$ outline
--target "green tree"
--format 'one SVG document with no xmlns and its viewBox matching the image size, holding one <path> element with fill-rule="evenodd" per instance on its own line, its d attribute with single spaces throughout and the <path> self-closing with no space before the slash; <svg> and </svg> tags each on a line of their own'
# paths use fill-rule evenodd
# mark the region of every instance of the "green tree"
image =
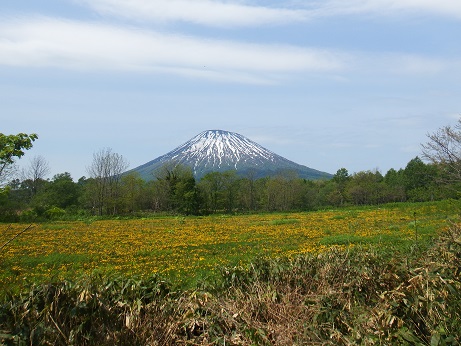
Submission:
<svg viewBox="0 0 461 346">
<path fill-rule="evenodd" d="M 33 146 L 33 142 L 39 137 L 35 133 L 29 134 L 21 133 L 14 135 L 6 135 L 0 132 L 0 216 L 3 216 L 12 209 L 8 206 L 11 187 L 5 185 L 15 172 L 12 168 L 15 162 L 15 160 L 20 158 L 25 154 L 25 150 L 29 150 Z"/>
<path fill-rule="evenodd" d="M 170 196 L 170 187 L 167 181 L 162 179 L 152 180 L 146 183 L 145 192 L 142 197 L 143 201 L 143 205 L 148 209 L 158 212 L 159 211 L 165 211 L 171 209 Z"/>
<path fill-rule="evenodd" d="M 241 180 L 238 176 L 236 170 L 229 170 L 222 173 L 222 177 L 223 189 L 224 205 L 227 212 L 232 212 L 236 207 L 239 188 Z"/>
<path fill-rule="evenodd" d="M 175 203 L 174 204 L 177 211 L 186 215 L 193 214 L 198 214 L 200 207 L 200 198 L 198 190 L 196 184 L 194 176 L 191 174 L 184 176 L 176 182 L 175 188 L 174 199 Z"/>
<path fill-rule="evenodd" d="M 142 204 L 142 197 L 145 183 L 138 172 L 133 172 L 122 176 L 121 180 L 122 198 L 124 202 L 124 209 L 129 212 L 134 212 L 140 209 Z"/>
<path fill-rule="evenodd" d="M 73 206 L 77 206 L 81 192 L 80 186 L 72 180 L 71 173 L 65 172 L 58 174 L 54 175 L 50 183 L 48 184 L 43 193 L 43 199 L 48 206 L 53 206 L 65 209 Z"/>
<path fill-rule="evenodd" d="M 297 177 L 296 172 L 286 171 L 287 172 L 282 172 L 278 175 L 268 180 L 266 185 L 267 209 L 270 211 L 286 211 L 300 208 L 303 197 L 302 180 Z"/>
<path fill-rule="evenodd" d="M 25 154 L 25 150 L 29 150 L 33 146 L 33 142 L 39 137 L 34 133 L 30 134 L 20 133 L 16 135 L 6 135 L 0 132 L 0 185 L 4 180 L 4 179 L 9 167 L 15 162 L 15 159 L 20 158 Z"/>
<path fill-rule="evenodd" d="M 331 180 L 318 180 L 316 181 L 308 181 L 306 185 L 306 189 L 305 208 L 310 209 L 316 209 L 320 207 L 332 205 L 334 202 L 334 205 L 339 205 L 341 196 L 338 195 L 338 191 L 337 184 Z"/>
<path fill-rule="evenodd" d="M 224 205 L 224 183 L 223 174 L 220 172 L 211 172 L 203 176 L 199 183 L 199 188 L 204 198 L 205 208 L 209 211 L 214 213 L 225 208 Z"/>
<path fill-rule="evenodd" d="M 349 180 L 350 178 L 350 176 L 347 169 L 345 168 L 340 168 L 334 175 L 332 179 L 335 182 L 339 184 L 345 185 Z"/>
<path fill-rule="evenodd" d="M 374 204 L 381 203 L 382 201 L 383 187 L 382 183 L 383 177 L 379 171 L 361 171 L 353 175 L 348 185 L 346 190 L 352 202 L 357 205 Z"/>
<path fill-rule="evenodd" d="M 202 178 L 198 184 L 198 187 L 202 197 L 201 201 L 206 212 L 213 212 L 222 211 L 231 212 L 238 207 L 241 200 L 242 191 L 240 189 L 240 184 L 242 180 L 237 174 L 235 170 L 227 170 L 229 171 L 221 172 L 217 171 L 208 173 Z"/>
<path fill-rule="evenodd" d="M 199 197 L 194 176 L 191 168 L 187 166 L 173 163 L 171 164 L 166 164 L 155 174 L 157 179 L 157 186 L 167 193 L 169 206 L 171 210 L 174 210 L 179 212 L 188 214 L 193 213 L 197 213 L 198 207 L 197 203 Z"/>
<path fill-rule="evenodd" d="M 384 196 L 386 202 L 404 202 L 406 199 L 405 178 L 403 169 L 398 170 L 398 171 L 392 168 L 387 171 L 384 177 Z"/>
<path fill-rule="evenodd" d="M 329 196 L 329 198 L 333 205 L 343 205 L 345 201 L 346 197 L 345 196 L 345 192 L 346 186 L 350 178 L 348 171 L 346 168 L 340 168 L 332 178 L 332 182 L 335 184 L 336 188 Z"/>
<path fill-rule="evenodd" d="M 258 181 L 256 178 L 256 170 L 247 170 L 245 177 L 240 180 L 239 191 L 240 200 L 240 204 L 242 208 L 250 211 L 254 211 L 257 209 L 258 193 Z"/>
<path fill-rule="evenodd" d="M 416 157 L 409 161 L 403 172 L 406 191 L 409 198 L 413 201 L 424 201 L 434 199 L 434 184 L 437 174 L 435 166 L 424 163 L 419 157 Z"/>
</svg>

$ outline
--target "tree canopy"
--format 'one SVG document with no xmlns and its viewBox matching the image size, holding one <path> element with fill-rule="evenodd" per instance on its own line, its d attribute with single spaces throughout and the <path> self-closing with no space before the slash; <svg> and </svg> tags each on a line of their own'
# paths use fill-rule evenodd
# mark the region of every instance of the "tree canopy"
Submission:
<svg viewBox="0 0 461 346">
<path fill-rule="evenodd" d="M 16 158 L 21 158 L 25 154 L 25 150 L 32 148 L 34 142 L 38 137 L 36 133 L 29 134 L 21 133 L 14 135 L 6 135 L 0 132 L 0 179 L 4 173 L 6 168 L 14 163 Z"/>
</svg>

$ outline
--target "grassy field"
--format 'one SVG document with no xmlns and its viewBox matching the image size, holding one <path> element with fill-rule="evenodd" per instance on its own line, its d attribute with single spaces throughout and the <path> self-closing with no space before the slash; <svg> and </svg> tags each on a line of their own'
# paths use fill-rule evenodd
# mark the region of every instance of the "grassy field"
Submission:
<svg viewBox="0 0 461 346">
<path fill-rule="evenodd" d="M 0 292 L 17 291 L 36 283 L 74 278 L 97 271 L 105 275 L 117 273 L 145 277 L 156 273 L 182 287 L 191 287 L 214 273 L 219 267 L 244 265 L 260 256 L 292 258 L 300 254 L 322 252 L 333 247 L 369 246 L 374 245 L 385 247 L 403 246 L 417 242 L 422 244 L 448 227 L 448 219 L 458 220 L 459 203 L 454 201 L 439 202 L 416 204 L 399 204 L 373 207 L 280 214 L 262 214 L 254 215 L 190 217 L 157 217 L 142 219 L 112 220 L 92 220 L 35 224 L 28 230 L 5 246 L 0 253 Z M 30 225 L 26 224 L 1 224 L 0 229 L 0 246 Z"/>
<path fill-rule="evenodd" d="M 0 263 L 0 345 L 11 345 L 255 345 L 410 345 L 453 346 L 461 344 L 461 269 L 461 224 L 459 218 L 459 202 L 446 201 L 437 203 L 403 204 L 302 213 L 195 217 L 159 217 L 131 220 L 92 220 L 36 224 L 15 238 L 27 225 L 2 225 Z"/>
</svg>

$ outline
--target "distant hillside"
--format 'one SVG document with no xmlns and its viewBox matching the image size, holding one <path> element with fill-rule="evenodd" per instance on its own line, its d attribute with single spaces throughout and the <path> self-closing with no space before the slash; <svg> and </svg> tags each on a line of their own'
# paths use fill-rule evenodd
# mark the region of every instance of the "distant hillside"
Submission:
<svg viewBox="0 0 461 346">
<path fill-rule="evenodd" d="M 239 175 L 244 176 L 250 173 L 257 178 L 271 176 L 288 171 L 296 173 L 298 177 L 312 180 L 324 178 L 331 178 L 331 174 L 313 169 L 296 163 L 274 153 L 240 134 L 219 130 L 208 130 L 199 134 L 170 152 L 131 170 L 139 173 L 146 180 L 151 180 L 155 178 L 154 173 L 163 166 L 167 164 L 179 164 L 191 167 L 195 176 L 198 180 L 206 174 L 215 171 L 222 172 L 235 169 Z"/>
</svg>

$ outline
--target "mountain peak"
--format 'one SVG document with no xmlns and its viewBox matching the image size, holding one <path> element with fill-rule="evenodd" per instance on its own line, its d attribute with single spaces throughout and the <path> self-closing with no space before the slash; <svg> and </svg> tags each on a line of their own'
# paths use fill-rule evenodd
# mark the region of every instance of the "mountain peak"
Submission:
<svg viewBox="0 0 461 346">
<path fill-rule="evenodd" d="M 237 133 L 221 130 L 207 130 L 200 133 L 175 149 L 145 164 L 134 169 L 134 171 L 138 171 L 144 179 L 154 179 L 153 173 L 162 166 L 168 163 L 180 164 L 191 167 L 196 178 L 199 179 L 209 172 L 218 171 L 236 170 L 238 174 L 243 175 L 250 171 L 255 172 L 258 177 L 274 175 L 282 171 L 295 171 L 301 178 L 312 179 L 317 179 L 323 177 L 331 177 L 328 173 L 320 172 L 310 168 L 297 164 L 278 155 L 247 138 Z"/>
</svg>

